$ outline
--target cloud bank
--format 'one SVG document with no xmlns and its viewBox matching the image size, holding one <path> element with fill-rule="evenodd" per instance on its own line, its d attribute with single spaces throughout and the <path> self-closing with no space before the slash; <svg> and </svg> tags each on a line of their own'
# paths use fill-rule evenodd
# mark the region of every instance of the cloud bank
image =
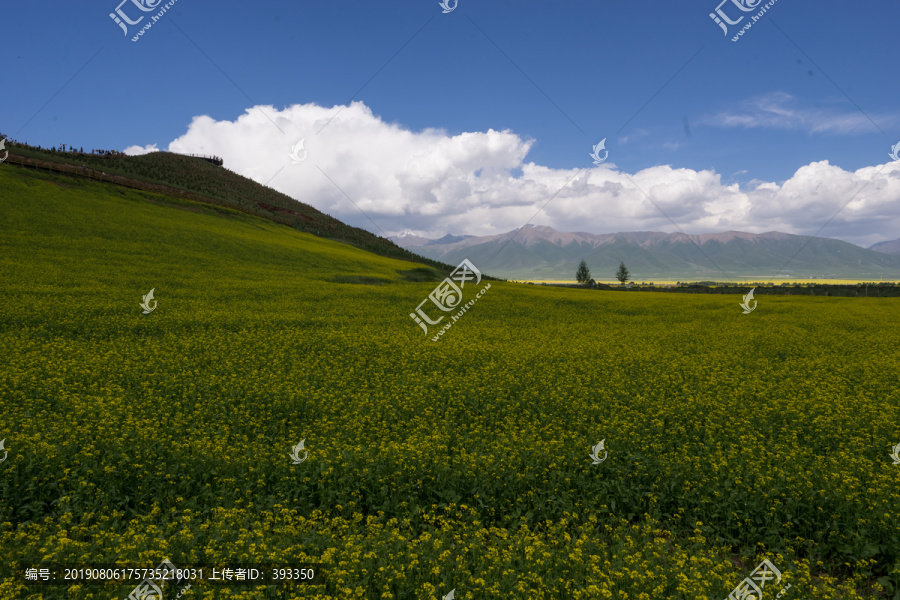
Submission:
<svg viewBox="0 0 900 600">
<path fill-rule="evenodd" d="M 900 236 L 900 161 L 848 171 L 824 161 L 801 166 L 786 182 L 754 181 L 744 186 L 723 183 L 720 173 L 657 165 L 630 174 L 617 169 L 612 161 L 587 169 L 553 169 L 525 160 L 534 141 L 508 131 L 467 132 L 456 135 L 432 128 L 417 132 L 384 121 L 360 101 L 346 106 L 295 105 L 279 110 L 269 106 L 256 106 L 233 121 L 194 117 L 186 133 L 169 144 L 168 151 L 221 156 L 227 168 L 313 206 L 341 220 L 385 236 L 409 231 L 429 238 L 452 234 L 491 235 L 520 227 L 525 224 L 548 225 L 562 231 L 605 233 L 621 231 L 656 231 L 698 233 L 738 230 L 759 233 L 773 230 L 811 236 L 832 219 L 819 236 L 837 238 L 864 246 Z M 290 157 L 291 148 L 302 139 L 307 156 L 297 164 Z M 126 148 L 126 154 L 142 154 L 158 150 L 154 146 Z"/>
<path fill-rule="evenodd" d="M 781 92 L 775 92 L 758 96 L 742 102 L 733 110 L 700 119 L 697 124 L 730 127 L 773 129 L 791 131 L 803 131 L 814 134 L 824 133 L 841 134 L 851 134 L 870 133 L 877 129 L 872 120 L 860 111 L 848 112 L 841 112 L 834 108 L 802 107 L 794 96 Z M 894 126 L 899 122 L 895 114 L 879 114 L 872 117 L 877 121 L 887 126 Z"/>
</svg>

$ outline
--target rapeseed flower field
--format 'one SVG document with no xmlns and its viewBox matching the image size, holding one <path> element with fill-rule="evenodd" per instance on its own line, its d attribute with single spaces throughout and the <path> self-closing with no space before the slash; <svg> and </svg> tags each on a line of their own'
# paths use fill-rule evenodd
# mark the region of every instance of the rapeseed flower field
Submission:
<svg viewBox="0 0 900 600">
<path fill-rule="evenodd" d="M 24 584 L 21 564 L 141 564 L 316 563 L 325 584 L 248 587 L 195 584 L 179 598 L 441 599 L 454 589 L 456 599 L 689 600 L 724 599 L 765 558 L 783 575 L 764 589 L 766 600 L 790 583 L 782 599 L 900 598 L 900 468 L 888 455 L 900 439 L 900 300 L 765 296 L 751 315 L 741 315 L 738 296 L 595 292 L 492 282 L 492 288 L 436 343 L 408 317 L 436 283 L 408 283 L 397 272 L 415 267 L 236 212 L 97 184 L 6 168 L 0 170 L 0 268 L 3 296 L 0 318 L 0 431 L 8 456 L 0 465 L 0 599 L 126 599 L 136 582 L 47 587 Z M 154 288 L 157 309 L 145 316 L 138 304 Z M 298 465 L 288 456 L 301 439 L 309 456 Z M 588 454 L 603 439 L 607 458 L 595 465 Z M 358 276 L 384 285 L 337 283 Z"/>
</svg>

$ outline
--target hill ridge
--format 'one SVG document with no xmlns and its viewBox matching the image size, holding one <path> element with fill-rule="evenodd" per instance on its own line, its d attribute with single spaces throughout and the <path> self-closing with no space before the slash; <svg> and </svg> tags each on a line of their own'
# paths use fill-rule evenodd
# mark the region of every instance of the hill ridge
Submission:
<svg viewBox="0 0 900 600">
<path fill-rule="evenodd" d="M 7 142 L 8 164 L 20 168 L 44 168 L 71 176 L 88 178 L 99 181 L 230 208 L 327 239 L 351 245 L 378 255 L 423 264 L 442 271 L 452 271 L 454 266 L 412 252 L 387 239 L 360 228 L 351 226 L 285 194 L 209 162 L 205 158 L 167 152 L 159 152 L 138 156 L 118 154 L 95 155 L 39 149 L 16 142 Z"/>
</svg>

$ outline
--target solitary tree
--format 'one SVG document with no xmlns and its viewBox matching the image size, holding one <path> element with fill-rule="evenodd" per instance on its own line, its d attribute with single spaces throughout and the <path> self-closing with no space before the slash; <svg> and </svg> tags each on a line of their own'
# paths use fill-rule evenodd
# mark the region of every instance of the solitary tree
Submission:
<svg viewBox="0 0 900 600">
<path fill-rule="evenodd" d="M 629 272 L 623 262 L 621 262 L 619 267 L 616 273 L 616 277 L 620 282 L 623 286 L 629 278 Z"/>
<path fill-rule="evenodd" d="M 578 283 L 583 284 L 588 283 L 591 278 L 591 274 L 586 262 L 582 259 L 578 268 L 576 272 L 576 279 Z"/>
</svg>

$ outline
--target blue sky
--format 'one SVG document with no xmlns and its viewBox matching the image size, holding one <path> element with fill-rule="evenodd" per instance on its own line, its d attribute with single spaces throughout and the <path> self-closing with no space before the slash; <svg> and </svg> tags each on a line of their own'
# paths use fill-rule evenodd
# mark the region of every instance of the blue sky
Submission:
<svg viewBox="0 0 900 600">
<path fill-rule="evenodd" d="M 381 236 L 408 230 L 435 238 L 448 233 L 491 234 L 531 223 L 594 233 L 635 230 L 710 232 L 730 229 L 814 234 L 837 213 L 820 235 L 866 245 L 900 236 L 900 167 L 887 155 L 900 140 L 900 81 L 895 70 L 900 3 L 874 0 L 863 7 L 829 0 L 809 4 L 779 0 L 735 43 L 709 17 L 721 0 L 676 3 L 492 1 L 462 0 L 446 15 L 437 2 L 256 2 L 179 0 L 134 43 L 130 39 L 161 7 L 143 13 L 129 0 L 120 9 L 133 20 L 146 16 L 125 35 L 109 16 L 121 0 L 77 3 L 6 3 L 4 13 L 1 132 L 11 138 L 46 147 L 62 143 L 108 149 L 145 148 L 218 154 L 230 168 Z M 744 15 L 732 35 L 765 5 L 744 13 L 730 0 L 720 7 L 732 20 Z M 603 137 L 610 157 L 598 167 L 588 155 Z M 288 151 L 302 138 L 307 159 L 294 165 Z"/>
</svg>

